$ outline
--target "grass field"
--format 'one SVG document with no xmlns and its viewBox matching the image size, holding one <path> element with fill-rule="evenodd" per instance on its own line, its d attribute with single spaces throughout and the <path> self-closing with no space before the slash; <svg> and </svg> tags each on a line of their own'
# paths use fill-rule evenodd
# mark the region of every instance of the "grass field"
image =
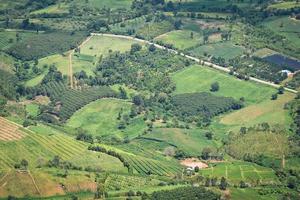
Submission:
<svg viewBox="0 0 300 200">
<path fill-rule="evenodd" d="M 193 38 L 191 38 L 191 31 L 185 30 L 175 30 L 177 31 L 172 31 L 159 36 L 155 38 L 155 41 L 161 41 L 168 44 L 172 44 L 175 47 L 182 50 L 192 47 L 203 42 L 202 36 L 198 33 L 197 32 L 193 32 Z"/>
<path fill-rule="evenodd" d="M 219 91 L 213 93 L 216 95 L 231 97 L 238 99 L 244 96 L 246 104 L 251 104 L 258 103 L 270 99 L 271 96 L 276 90 L 270 87 L 259 84 L 252 82 L 243 81 L 235 78 L 229 75 L 221 73 L 215 70 L 197 65 L 194 65 L 190 67 L 178 72 L 173 74 L 172 79 L 176 83 L 176 87 L 175 94 L 189 93 L 198 92 L 209 92 L 212 83 L 217 81 L 219 83 L 220 87 Z"/>
<path fill-rule="evenodd" d="M 37 117 L 37 115 L 38 115 L 40 111 L 39 110 L 39 105 L 34 103 L 32 103 L 27 105 L 26 104 L 26 108 L 27 116 Z"/>
<path fill-rule="evenodd" d="M 48 7 L 38 10 L 32 12 L 29 14 L 45 14 L 43 13 L 52 14 L 68 14 L 69 12 L 68 8 L 70 7 L 67 4 L 63 3 L 57 3 L 59 4 L 52 5 Z"/>
<path fill-rule="evenodd" d="M 87 55 L 99 57 L 101 55 L 106 56 L 109 54 L 109 50 L 116 51 L 124 52 L 130 50 L 132 44 L 137 42 L 135 42 L 131 40 L 119 38 L 115 38 L 102 36 L 93 36 L 90 40 L 81 47 L 81 53 Z"/>
<path fill-rule="evenodd" d="M 63 75 L 67 75 L 68 73 L 69 59 L 67 55 L 56 54 L 40 59 L 39 62 L 38 67 L 43 68 L 46 64 L 49 68 L 49 66 L 54 65 L 57 67 L 58 71 L 60 71 Z"/>
<path fill-rule="evenodd" d="M 80 127 L 87 131 L 87 132 L 96 136 L 107 136 L 109 137 L 116 136 L 123 139 L 126 135 L 130 138 L 135 137 L 142 133 L 146 126 L 142 118 L 138 117 L 130 119 L 130 124 L 123 130 L 118 129 L 118 124 L 121 122 L 116 118 L 118 118 L 118 114 L 122 109 L 124 114 L 128 114 L 131 107 L 131 103 L 122 100 L 114 99 L 102 99 L 91 103 L 87 105 L 78 111 L 68 120 L 67 125 L 71 127 L 76 128 Z"/>
<path fill-rule="evenodd" d="M 300 43 L 299 37 L 300 31 L 300 21 L 298 20 L 296 20 L 287 16 L 283 16 L 285 17 L 274 17 L 269 19 L 262 23 L 263 25 L 273 31 L 277 34 L 279 34 L 287 38 L 292 44 L 293 45 L 299 49 Z"/>
<path fill-rule="evenodd" d="M 86 2 L 86 1 L 79 0 L 75 0 L 75 3 L 78 5 L 87 6 L 89 7 L 102 9 L 103 8 L 120 9 L 126 9 L 130 8 L 132 1 L 133 0 L 90 0 Z"/>
<path fill-rule="evenodd" d="M 203 57 L 203 56 L 205 53 L 212 56 L 217 57 L 221 57 L 226 59 L 226 60 L 234 58 L 242 55 L 245 49 L 243 47 L 235 45 L 231 41 L 227 41 L 225 42 L 221 42 L 203 45 L 192 49 L 190 52 L 191 53 L 196 56 Z"/>
<path fill-rule="evenodd" d="M 255 156 L 256 155 L 262 154 L 271 158 L 274 163 L 280 165 L 280 161 L 278 164 L 283 155 L 287 154 L 289 146 L 288 145 L 288 141 L 287 134 L 283 133 L 277 134 L 278 133 L 258 132 L 251 132 L 242 136 L 238 135 L 234 137 L 230 138 L 229 144 L 226 148 L 226 152 L 238 159 L 243 159 L 245 155 Z M 268 162 L 267 160 L 263 162 Z"/>
<path fill-rule="evenodd" d="M 277 183 L 278 181 L 274 171 L 272 169 L 264 167 L 251 163 L 238 161 L 233 161 L 235 162 L 231 162 L 219 163 L 214 166 L 210 166 L 209 168 L 203 169 L 200 170 L 200 174 L 203 174 L 204 176 L 215 177 L 219 178 L 224 177 L 231 183 L 234 184 L 238 184 L 242 180 L 248 183 L 254 184 L 261 183 Z"/>
<path fill-rule="evenodd" d="M 244 189 L 238 188 L 230 188 L 230 195 L 232 200 L 242 200 L 240 199 L 247 200 L 254 200 L 252 199 L 259 200 L 272 200 L 280 198 L 278 197 L 280 196 L 276 194 L 268 195 L 260 195 L 259 192 L 259 188 L 248 188 Z"/>
<path fill-rule="evenodd" d="M 34 32 L 26 31 L 19 31 L 11 30 L 9 31 L 0 31 L 0 49 L 3 50 L 7 49 L 19 41 L 25 40 L 27 38 L 34 36 L 35 34 Z M 17 34 L 19 39 L 18 41 L 17 39 Z"/>
<path fill-rule="evenodd" d="M 298 3 L 295 1 L 282 1 L 284 2 L 275 3 L 269 6 L 268 7 L 268 8 L 275 9 L 289 9 L 293 8 L 300 7 L 300 3 Z"/>
<path fill-rule="evenodd" d="M 180 149 L 193 156 L 197 156 L 201 154 L 203 148 L 205 147 L 212 146 L 216 146 L 216 142 L 212 140 L 208 140 L 205 136 L 205 131 L 199 129 L 199 130 L 196 129 L 192 130 L 173 128 L 156 128 L 150 133 L 144 136 L 144 137 L 149 138 L 158 139 L 177 146 L 178 149 Z"/>
<path fill-rule="evenodd" d="M 148 23 L 144 26 L 142 27 L 137 31 L 137 35 L 141 36 L 146 39 L 149 40 L 150 40 L 158 36 L 171 31 L 174 30 L 174 26 L 171 22 L 167 21 L 163 21 L 161 22 L 156 22 Z"/>
<path fill-rule="evenodd" d="M 221 118 L 220 123 L 227 125 L 245 126 L 249 127 L 259 123 L 266 122 L 272 125 L 279 124 L 287 128 L 287 130 L 289 126 L 291 122 L 292 124 L 291 118 L 287 110 L 284 110 L 284 105 L 293 99 L 296 95 L 289 93 L 283 94 L 285 95 L 280 95 L 276 101 L 269 100 L 269 99 L 263 102 L 253 105 L 247 107 L 229 114 Z"/>
<path fill-rule="evenodd" d="M 79 72 L 83 70 L 84 71 L 85 71 L 88 76 L 93 76 L 94 74 L 93 70 L 95 69 L 94 60 L 95 58 L 93 56 L 89 56 L 81 54 L 74 54 L 72 59 L 73 73 Z"/>
</svg>

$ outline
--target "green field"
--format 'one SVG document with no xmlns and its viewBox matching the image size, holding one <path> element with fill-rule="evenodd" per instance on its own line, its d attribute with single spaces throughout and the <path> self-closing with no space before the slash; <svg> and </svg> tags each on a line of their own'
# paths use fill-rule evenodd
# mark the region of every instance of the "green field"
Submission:
<svg viewBox="0 0 300 200">
<path fill-rule="evenodd" d="M 278 197 L 280 196 L 276 194 L 266 195 L 260 195 L 259 192 L 260 189 L 258 188 L 248 188 L 244 189 L 238 188 L 230 188 L 230 192 L 231 198 L 233 200 L 242 200 L 240 199 L 247 200 L 254 200 L 252 199 L 259 200 L 272 200 L 280 198 Z"/>
<path fill-rule="evenodd" d="M 93 36 L 90 40 L 81 47 L 81 53 L 87 55 L 99 57 L 100 56 L 106 56 L 109 54 L 109 50 L 113 51 L 117 51 L 124 52 L 130 50 L 132 44 L 137 42 L 130 40 L 126 39 L 109 37 L 103 36 Z"/>
<path fill-rule="evenodd" d="M 37 115 L 38 115 L 40 111 L 39 110 L 39 105 L 34 103 L 32 103 L 27 105 L 26 106 L 26 111 L 28 116 L 37 117 Z"/>
<path fill-rule="evenodd" d="M 274 17 L 270 18 L 262 23 L 262 25 L 268 28 L 273 31 L 277 34 L 281 35 L 287 38 L 291 43 L 293 45 L 297 48 L 299 49 L 300 43 L 299 37 L 300 31 L 300 21 L 286 16 L 282 17 Z"/>
<path fill-rule="evenodd" d="M 246 104 L 251 104 L 258 103 L 270 99 L 271 96 L 276 90 L 270 87 L 265 86 L 252 82 L 243 81 L 235 78 L 231 76 L 209 68 L 197 65 L 194 65 L 190 67 L 178 72 L 173 74 L 172 79 L 176 83 L 176 87 L 175 94 L 189 93 L 200 92 L 209 92 L 212 83 L 217 81 L 219 83 L 220 87 L 219 91 L 213 93 L 216 95 L 231 97 L 238 99 L 244 96 Z"/>
<path fill-rule="evenodd" d="M 273 184 L 278 182 L 278 178 L 276 177 L 275 173 L 272 169 L 264 167 L 251 163 L 245 162 L 235 161 L 233 162 L 227 162 L 215 164 L 209 167 L 210 168 L 202 169 L 200 170 L 200 174 L 210 177 L 215 177 L 220 179 L 221 177 L 225 177 L 230 183 L 235 184 L 239 184 L 239 182 L 243 180 L 244 181 L 251 184 L 264 183 L 273 183 Z"/>
<path fill-rule="evenodd" d="M 115 136 L 121 138 L 127 137 L 131 138 L 135 137 L 142 133 L 146 126 L 142 118 L 141 117 L 137 117 L 130 119 L 129 125 L 123 130 L 118 129 L 118 125 L 121 121 L 116 118 L 118 118 L 118 114 L 122 109 L 124 114 L 129 113 L 131 105 L 131 103 L 122 100 L 114 99 L 102 99 L 91 103 L 81 109 L 74 114 L 68 121 L 66 125 L 75 128 L 81 127 L 89 133 L 98 136 L 104 136 L 111 137 Z"/>
<path fill-rule="evenodd" d="M 75 0 L 75 2 L 74 3 L 80 6 L 88 6 L 88 7 L 101 9 L 103 8 L 120 9 L 126 9 L 130 8 L 132 1 L 133 0 L 88 0 L 90 1 Z"/>
<path fill-rule="evenodd" d="M 192 47 L 203 42 L 202 36 L 198 33 L 197 32 L 193 32 L 193 38 L 191 38 L 191 31 L 183 30 L 178 30 L 176 31 L 172 31 L 159 36 L 155 38 L 155 41 L 161 41 L 168 44 L 172 44 L 175 47 L 182 50 L 188 48 Z"/>
<path fill-rule="evenodd" d="M 95 63 L 94 61 L 95 57 L 87 55 L 81 54 L 74 54 L 72 58 L 72 61 L 73 73 L 79 72 L 83 70 L 84 71 L 85 71 L 88 76 L 93 76 L 94 74 L 93 70 L 95 69 Z"/>
<path fill-rule="evenodd" d="M 149 138 L 158 139 L 177 146 L 178 149 L 180 149 L 193 156 L 199 156 L 201 153 L 203 148 L 205 147 L 212 146 L 216 146 L 216 142 L 212 140 L 208 140 L 205 136 L 205 131 L 203 130 L 197 129 L 189 130 L 185 129 L 169 128 L 156 128 L 150 133 L 144 136 L 145 138 Z"/>
<path fill-rule="evenodd" d="M 269 6 L 268 7 L 268 8 L 275 9 L 289 9 L 293 8 L 300 7 L 300 4 L 295 1 L 282 1 L 284 2 L 275 3 Z"/>
<path fill-rule="evenodd" d="M 226 60 L 234 58 L 242 55 L 245 49 L 243 47 L 233 44 L 233 42 L 229 41 L 225 41 L 227 42 L 221 42 L 203 45 L 200 46 L 192 49 L 191 51 L 190 49 L 190 53 L 196 56 L 203 57 L 204 54 L 210 55 L 216 57 L 221 57 L 226 59 Z"/>
<path fill-rule="evenodd" d="M 23 31 L 9 30 L 7 31 L 0 31 L 0 49 L 3 50 L 7 49 L 15 44 L 20 41 L 25 40 L 30 37 L 34 36 L 35 33 L 32 31 Z M 18 38 L 19 38 L 17 41 L 17 35 L 19 35 Z"/>
<path fill-rule="evenodd" d="M 43 13 L 52 14 L 68 14 L 69 12 L 68 8 L 70 7 L 67 4 L 63 3 L 59 3 L 45 8 L 43 9 L 37 10 L 30 13 L 31 14 L 36 14 L 34 15 L 41 14 L 45 14 Z"/>
<path fill-rule="evenodd" d="M 293 99 L 295 95 L 290 93 L 286 93 L 286 94 L 279 96 L 278 100 L 274 101 L 270 100 L 269 99 L 263 102 L 253 105 L 247 107 L 229 114 L 221 118 L 220 123 L 231 126 L 244 126 L 248 127 L 259 123 L 266 122 L 272 125 L 280 124 L 282 126 L 288 128 L 290 123 L 292 123 L 291 118 L 287 110 L 284 109 L 284 105 Z"/>
<path fill-rule="evenodd" d="M 145 24 L 146 25 L 142 27 L 137 31 L 137 35 L 142 37 L 148 40 L 154 39 L 156 37 L 163 34 L 171 31 L 174 30 L 174 26 L 171 22 L 167 21 L 163 21 L 161 22 L 153 22 Z"/>
</svg>

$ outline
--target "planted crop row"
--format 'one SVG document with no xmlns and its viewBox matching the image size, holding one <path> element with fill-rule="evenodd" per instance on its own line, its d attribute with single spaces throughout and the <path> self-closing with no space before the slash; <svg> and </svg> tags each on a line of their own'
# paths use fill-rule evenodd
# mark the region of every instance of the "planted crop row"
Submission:
<svg viewBox="0 0 300 200">
<path fill-rule="evenodd" d="M 115 92 L 108 87 L 95 87 L 87 89 L 81 90 L 75 90 L 66 88 L 64 84 L 61 82 L 50 82 L 40 88 L 39 89 L 39 93 L 49 96 L 51 100 L 60 104 L 61 106 L 59 111 L 57 114 L 60 118 L 62 120 L 66 120 L 72 116 L 74 112 L 81 108 L 87 104 L 100 98 L 109 97 L 113 97 L 116 95 Z"/>
<path fill-rule="evenodd" d="M 153 174 L 162 176 L 163 175 L 172 175 L 177 173 L 181 171 L 180 167 L 172 166 L 172 164 L 166 164 L 161 162 L 157 163 L 156 161 L 149 159 L 131 156 L 125 156 L 126 161 L 139 173 L 142 174 Z"/>
</svg>

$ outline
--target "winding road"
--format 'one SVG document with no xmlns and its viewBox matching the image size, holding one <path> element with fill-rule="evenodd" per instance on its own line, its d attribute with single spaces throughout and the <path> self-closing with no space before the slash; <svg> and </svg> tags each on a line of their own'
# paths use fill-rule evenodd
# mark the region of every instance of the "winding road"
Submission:
<svg viewBox="0 0 300 200">
<path fill-rule="evenodd" d="M 227 73 L 230 72 L 230 69 L 221 66 L 210 62 L 205 61 L 195 57 L 181 53 L 175 50 L 167 48 L 158 44 L 151 42 L 150 41 L 137 38 L 131 36 L 121 35 L 112 34 L 98 33 L 91 33 L 91 36 L 86 39 L 79 47 L 80 47 L 90 40 L 93 36 L 103 36 L 116 38 L 120 38 L 132 40 L 142 43 L 148 44 L 152 44 L 157 48 L 161 49 L 166 50 L 169 52 L 180 55 L 201 64 Z M 271 82 L 252 77 L 249 77 L 249 80 L 266 85 L 276 88 L 279 88 L 281 85 Z M 71 50 L 73 51 L 70 54 L 70 61 L 69 67 L 70 77 L 70 81 L 72 81 L 71 86 L 72 89 L 73 87 L 73 79 L 72 60 L 72 54 L 73 54 L 75 50 Z M 285 87 L 285 90 L 294 93 L 298 93 L 298 91 L 288 88 Z"/>
</svg>

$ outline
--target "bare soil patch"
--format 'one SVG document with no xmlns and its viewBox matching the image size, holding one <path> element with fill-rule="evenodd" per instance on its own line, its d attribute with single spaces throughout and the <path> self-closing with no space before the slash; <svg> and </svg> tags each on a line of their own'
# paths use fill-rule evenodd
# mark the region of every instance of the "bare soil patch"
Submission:
<svg viewBox="0 0 300 200">
<path fill-rule="evenodd" d="M 180 163 L 185 166 L 188 167 L 190 167 L 194 169 L 195 167 L 199 167 L 200 169 L 205 168 L 209 167 L 208 166 L 207 164 L 203 162 L 196 158 L 187 158 L 189 159 L 182 160 Z"/>
<path fill-rule="evenodd" d="M 10 122 L 4 118 L 0 117 L 0 141 L 11 141 L 18 140 L 26 136 L 25 135 L 22 131 L 21 130 L 20 132 L 19 127 L 15 124 L 11 122 Z"/>
</svg>

